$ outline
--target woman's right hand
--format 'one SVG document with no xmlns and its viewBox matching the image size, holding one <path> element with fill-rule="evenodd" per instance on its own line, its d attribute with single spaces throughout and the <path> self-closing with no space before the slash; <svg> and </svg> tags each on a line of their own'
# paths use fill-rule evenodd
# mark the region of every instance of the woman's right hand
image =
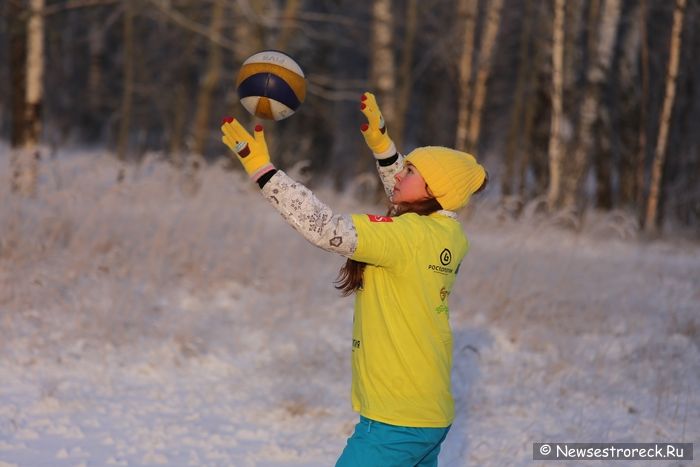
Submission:
<svg viewBox="0 0 700 467">
<path fill-rule="evenodd" d="M 271 163 L 262 125 L 255 126 L 254 136 L 247 132 L 239 122 L 232 118 L 228 117 L 222 123 L 221 129 L 223 134 L 222 141 L 236 156 L 241 163 L 251 179 L 255 181 L 266 172 L 275 169 Z"/>
</svg>

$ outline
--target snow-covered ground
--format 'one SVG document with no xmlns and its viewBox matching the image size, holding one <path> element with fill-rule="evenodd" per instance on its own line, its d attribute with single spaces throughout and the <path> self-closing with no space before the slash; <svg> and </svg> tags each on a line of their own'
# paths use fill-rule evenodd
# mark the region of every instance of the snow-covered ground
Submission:
<svg viewBox="0 0 700 467">
<path fill-rule="evenodd" d="M 128 170 L 125 183 L 115 184 L 116 161 L 99 153 L 63 155 L 43 163 L 38 197 L 28 200 L 8 195 L 7 182 L 0 184 L 0 467 L 145 465 L 198 466 L 333 466 L 357 418 L 349 406 L 352 298 L 340 298 L 331 283 L 343 259 L 316 249 L 296 235 L 243 177 L 218 165 L 204 169 L 198 193 L 186 194 L 178 173 L 153 159 Z M 682 240 L 645 241 L 619 238 L 629 231 L 611 218 L 588 223 L 580 234 L 555 228 L 536 215 L 520 221 L 499 219 L 488 199 L 462 216 L 473 246 L 450 298 L 455 344 L 453 384 L 458 417 L 442 449 L 441 467 L 553 465 L 532 460 L 532 442 L 697 442 L 700 435 L 700 244 Z M 384 209 L 321 188 L 316 193 L 338 211 L 382 213 Z M 697 461 L 617 462 L 613 465 L 698 465 Z M 7 149 L 0 147 L 0 181 L 9 179 Z M 559 463 L 555 465 L 600 465 L 604 462 Z"/>
</svg>

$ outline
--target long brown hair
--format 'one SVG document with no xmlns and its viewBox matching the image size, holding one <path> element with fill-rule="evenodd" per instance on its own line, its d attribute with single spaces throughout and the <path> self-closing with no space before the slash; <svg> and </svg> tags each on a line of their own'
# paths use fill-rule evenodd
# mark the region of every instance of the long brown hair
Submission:
<svg viewBox="0 0 700 467">
<path fill-rule="evenodd" d="M 367 263 L 359 262 L 348 258 L 346 262 L 341 268 L 335 281 L 335 288 L 339 290 L 342 296 L 348 296 L 362 288 L 363 284 L 363 274 Z M 443 209 L 436 198 L 432 197 L 427 199 L 414 202 L 400 203 L 389 208 L 387 214 L 389 216 L 399 216 L 406 213 L 412 212 L 421 215 L 428 215 Z M 474 194 L 482 192 L 486 188 L 489 179 L 487 170 L 485 173 L 485 178 L 481 186 L 476 190 Z M 426 185 L 426 189 L 430 192 Z"/>
<path fill-rule="evenodd" d="M 335 288 L 339 290 L 343 296 L 347 296 L 361 289 L 363 284 L 363 273 L 366 266 L 366 263 L 356 261 L 348 258 L 346 262 L 341 268 L 335 281 Z M 436 198 L 429 198 L 428 199 L 412 202 L 398 204 L 389 208 L 386 216 L 399 216 L 406 213 L 412 212 L 421 215 L 427 215 L 443 209 Z"/>
</svg>

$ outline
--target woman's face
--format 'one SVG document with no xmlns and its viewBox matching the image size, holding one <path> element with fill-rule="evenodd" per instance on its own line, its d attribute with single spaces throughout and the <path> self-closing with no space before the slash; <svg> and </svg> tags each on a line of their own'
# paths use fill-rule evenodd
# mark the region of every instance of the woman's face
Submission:
<svg viewBox="0 0 700 467">
<path fill-rule="evenodd" d="M 412 202 L 424 200 L 430 198 L 425 181 L 416 168 L 408 162 L 400 172 L 395 175 L 395 184 L 391 198 L 392 204 L 397 204 L 403 202 Z"/>
</svg>

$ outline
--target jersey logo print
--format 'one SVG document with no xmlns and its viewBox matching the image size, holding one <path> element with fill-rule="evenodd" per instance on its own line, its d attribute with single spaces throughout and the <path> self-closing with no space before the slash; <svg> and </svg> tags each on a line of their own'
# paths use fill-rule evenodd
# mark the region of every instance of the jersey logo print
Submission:
<svg viewBox="0 0 700 467">
<path fill-rule="evenodd" d="M 367 215 L 371 223 L 372 222 L 382 223 L 385 222 L 393 222 L 393 218 L 386 216 L 382 216 L 367 214 L 369 215 Z"/>
<path fill-rule="evenodd" d="M 450 264 L 452 260 L 452 254 L 450 250 L 446 248 L 444 249 L 443 249 L 440 255 L 440 259 L 442 266 L 446 266 Z"/>
</svg>

